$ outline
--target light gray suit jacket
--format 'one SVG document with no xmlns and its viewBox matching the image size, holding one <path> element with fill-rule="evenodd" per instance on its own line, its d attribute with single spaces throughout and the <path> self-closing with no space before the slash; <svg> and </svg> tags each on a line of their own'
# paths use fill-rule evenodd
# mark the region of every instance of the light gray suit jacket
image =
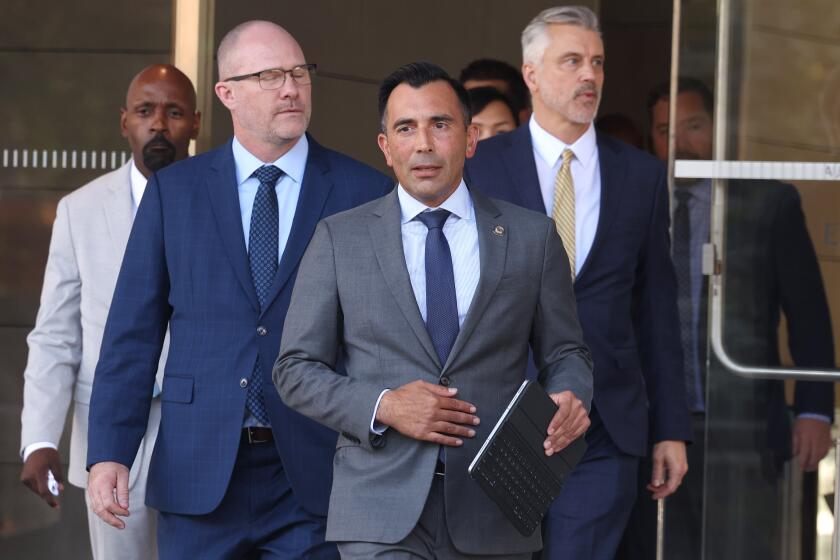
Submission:
<svg viewBox="0 0 840 560">
<path fill-rule="evenodd" d="M 480 278 L 472 303 L 446 364 L 440 364 L 414 298 L 402 245 L 399 204 L 396 189 L 383 198 L 321 221 L 302 261 L 285 325 L 281 350 L 272 375 L 285 404 L 339 432 L 327 529 L 327 540 L 395 543 L 406 537 L 418 521 L 430 489 L 439 446 L 408 438 L 390 428 L 382 437 L 370 434 L 370 421 L 380 391 L 420 379 L 435 383 L 446 377 L 459 391 L 458 397 L 475 404 L 481 423 L 474 438 L 465 440 L 463 447 L 447 447 L 445 494 L 447 524 L 456 548 L 468 554 L 513 554 L 541 549 L 540 531 L 524 539 L 468 475 L 467 467 L 524 378 L 531 343 L 541 382 L 548 392 L 572 391 L 589 407 L 592 393 L 591 360 L 579 326 L 566 255 L 552 221 L 544 215 L 491 199 L 471 190 L 479 238 Z M 346 367 L 346 376 L 335 373 L 341 357 Z"/>
<path fill-rule="evenodd" d="M 29 354 L 24 376 L 24 404 L 22 414 L 21 452 L 30 444 L 38 442 L 59 442 L 71 400 L 74 406 L 68 479 L 75 486 L 86 487 L 86 471 L 88 410 L 95 367 L 97 363 L 104 329 L 117 278 L 133 220 L 129 162 L 121 167 L 94 180 L 64 197 L 59 202 L 50 245 L 39 309 L 34 330 L 28 335 Z M 145 477 L 154 441 L 144 441 L 129 473 L 132 487 L 139 474 Z M 152 410 L 151 422 L 159 421 L 159 415 Z M 158 382 L 161 387 L 163 369 L 158 368 Z M 159 362 L 165 364 L 167 344 Z M 157 425 L 148 427 L 147 433 L 156 433 Z M 159 399 L 155 399 L 152 406 L 160 407 Z"/>
</svg>

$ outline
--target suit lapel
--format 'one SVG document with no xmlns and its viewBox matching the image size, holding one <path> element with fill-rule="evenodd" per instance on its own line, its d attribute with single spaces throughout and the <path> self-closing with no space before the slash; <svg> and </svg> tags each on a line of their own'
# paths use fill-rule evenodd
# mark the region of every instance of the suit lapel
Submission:
<svg viewBox="0 0 840 560">
<path fill-rule="evenodd" d="M 614 220 L 616 212 L 620 206 L 621 197 L 623 193 L 621 186 L 622 179 L 626 176 L 626 161 L 616 147 L 603 139 L 599 133 L 597 138 L 600 173 L 600 201 L 598 223 L 593 243 L 585 261 L 576 279 L 576 283 L 583 278 L 590 267 L 590 263 L 604 241 Z"/>
<path fill-rule="evenodd" d="M 300 194 L 290 234 L 271 287 L 266 306 L 266 310 L 287 283 L 300 261 L 322 216 L 325 204 L 333 187 L 329 164 L 327 160 L 325 150 L 310 137 L 308 137 L 309 151 Z"/>
<path fill-rule="evenodd" d="M 243 230 L 237 187 L 234 159 L 230 141 L 226 146 L 220 149 L 211 167 L 211 172 L 207 181 L 207 187 L 212 209 L 216 219 L 223 245 L 236 275 L 255 311 L 259 312 L 260 308 L 250 271 Z"/>
<path fill-rule="evenodd" d="M 118 170 L 116 179 L 109 187 L 109 193 L 102 201 L 107 224 L 112 242 L 116 262 L 121 264 L 133 222 L 133 212 L 130 175 L 131 163 L 130 161 Z"/>
<path fill-rule="evenodd" d="M 515 186 L 515 191 L 519 198 L 519 205 L 529 209 L 543 213 L 547 212 L 543 199 L 537 174 L 531 138 L 528 123 L 526 123 L 504 137 L 509 148 L 501 151 L 504 163 L 508 172 L 508 176 Z"/>
<path fill-rule="evenodd" d="M 492 201 L 474 190 L 470 190 L 475 211 L 479 248 L 480 270 L 480 278 L 466 317 L 443 369 L 441 375 L 445 373 L 460 353 L 478 323 L 491 300 L 502 275 L 507 254 L 508 226 L 501 213 Z"/>
<path fill-rule="evenodd" d="M 372 243 L 377 260 L 386 282 L 402 313 L 426 352 L 436 365 L 440 368 L 439 360 L 420 313 L 412 287 L 405 260 L 400 219 L 401 214 L 397 194 L 397 189 L 393 189 L 390 193 L 380 200 L 380 204 L 374 208 L 373 213 L 380 218 L 371 221 L 369 227 Z"/>
</svg>

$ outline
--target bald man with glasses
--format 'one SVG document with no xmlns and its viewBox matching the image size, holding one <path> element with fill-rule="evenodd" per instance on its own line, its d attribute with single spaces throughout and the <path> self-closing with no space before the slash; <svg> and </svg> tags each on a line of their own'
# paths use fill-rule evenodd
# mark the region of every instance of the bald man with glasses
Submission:
<svg viewBox="0 0 840 560">
<path fill-rule="evenodd" d="M 273 22 L 249 21 L 235 28 L 219 43 L 216 94 L 232 115 L 234 138 L 223 146 L 152 177 L 141 205 L 116 288 L 93 388 L 88 459 L 92 508 L 104 521 L 121 528 L 131 508 L 123 488 L 145 421 L 154 375 L 150 364 L 156 361 L 167 323 L 172 339 L 163 383 L 161 427 L 148 477 L 147 504 L 159 510 L 158 539 L 160 559 L 203 558 L 337 558 L 336 548 L 323 540 L 337 434 L 283 406 L 270 377 L 300 260 L 319 219 L 382 196 L 394 186 L 387 177 L 347 157 L 322 147 L 308 134 L 315 64 L 308 64 L 295 38 Z"/>
</svg>

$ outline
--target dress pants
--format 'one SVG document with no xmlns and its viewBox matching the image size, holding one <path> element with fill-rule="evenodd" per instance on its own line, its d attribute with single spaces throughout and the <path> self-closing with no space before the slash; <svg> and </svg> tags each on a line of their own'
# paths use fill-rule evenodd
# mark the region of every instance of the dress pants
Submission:
<svg viewBox="0 0 840 560">
<path fill-rule="evenodd" d="M 161 411 L 160 399 L 154 399 L 151 407 L 147 429 L 135 462 L 141 465 L 135 479 L 129 488 L 129 504 L 130 516 L 123 519 L 126 525 L 125 529 L 118 530 L 104 522 L 93 512 L 87 491 L 84 492 L 87 509 L 88 525 L 93 560 L 157 560 L 157 511 L 145 505 L 148 470 L 159 427 Z M 75 406 L 87 406 L 76 402 Z"/>
<path fill-rule="evenodd" d="M 547 560 L 613 560 L 635 500 L 639 458 L 622 452 L 615 445 L 606 430 L 594 404 L 590 415 L 591 425 L 586 434 L 587 450 L 582 460 L 568 478 L 559 496 L 552 505 L 543 525 L 544 550 L 535 557 Z"/>
<path fill-rule="evenodd" d="M 226 492 L 220 504 L 214 511 L 204 515 L 185 515 L 159 512 L 158 539 L 160 560 L 200 559 L 204 560 L 241 559 L 337 559 L 338 555 L 335 545 L 324 541 L 327 518 L 309 513 L 296 500 L 273 442 L 250 444 L 244 438 L 240 443 L 234 470 Z"/>
<path fill-rule="evenodd" d="M 387 560 L 476 560 L 480 558 L 496 560 L 529 560 L 530 554 L 500 556 L 484 555 L 479 556 L 463 554 L 456 549 L 450 537 L 446 521 L 444 498 L 444 483 L 442 475 L 435 475 L 427 500 L 417 525 L 406 538 L 395 544 L 359 542 L 342 542 L 337 544 L 342 560 L 366 560 L 370 559 Z"/>
<path fill-rule="evenodd" d="M 686 447 L 689 469 L 679 489 L 665 500 L 664 557 L 684 560 L 700 560 L 702 552 L 702 516 L 705 444 L 705 414 L 693 414 L 694 442 Z M 656 560 L 656 538 L 657 502 L 651 499 L 649 492 L 644 489 L 650 480 L 651 459 L 647 456 L 642 462 L 638 483 L 639 495 L 623 538 L 617 560 Z"/>
</svg>

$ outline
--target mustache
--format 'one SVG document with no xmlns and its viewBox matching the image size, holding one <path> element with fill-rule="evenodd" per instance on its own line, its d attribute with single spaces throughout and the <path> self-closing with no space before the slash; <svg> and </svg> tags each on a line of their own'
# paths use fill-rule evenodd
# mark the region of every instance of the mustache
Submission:
<svg viewBox="0 0 840 560">
<path fill-rule="evenodd" d="M 583 94 L 589 93 L 593 93 L 597 96 L 599 95 L 596 86 L 593 84 L 585 84 L 577 88 L 574 92 L 574 96 L 575 98 Z"/>
<path fill-rule="evenodd" d="M 154 148 L 162 146 L 169 150 L 175 151 L 175 147 L 173 143 L 168 140 L 162 133 L 158 133 L 144 145 L 143 150 L 145 152 Z"/>
</svg>

